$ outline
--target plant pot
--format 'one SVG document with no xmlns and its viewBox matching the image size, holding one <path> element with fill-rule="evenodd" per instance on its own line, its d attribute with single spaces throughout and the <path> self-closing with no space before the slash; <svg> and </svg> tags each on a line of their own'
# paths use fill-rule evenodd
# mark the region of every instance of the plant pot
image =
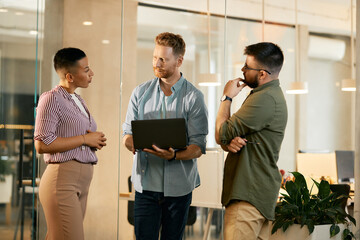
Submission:
<svg viewBox="0 0 360 240">
<path fill-rule="evenodd" d="M 11 199 L 12 193 L 13 175 L 6 175 L 5 177 L 5 181 L 0 181 L 0 203 L 9 203 Z"/>
<path fill-rule="evenodd" d="M 330 229 L 331 225 L 330 224 L 324 225 L 316 225 L 314 230 L 312 234 L 310 236 L 307 226 L 303 226 L 302 229 L 299 224 L 295 224 L 291 226 L 284 232 L 280 229 L 272 235 L 270 236 L 270 240 L 341 240 L 342 238 L 342 233 L 345 228 L 345 224 L 341 224 L 337 225 L 340 227 L 340 232 L 336 235 L 334 237 L 330 238 Z"/>
</svg>

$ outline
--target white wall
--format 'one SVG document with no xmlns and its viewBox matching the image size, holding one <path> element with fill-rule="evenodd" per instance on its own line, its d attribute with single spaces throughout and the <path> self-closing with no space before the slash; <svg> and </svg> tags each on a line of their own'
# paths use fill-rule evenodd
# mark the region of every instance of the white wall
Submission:
<svg viewBox="0 0 360 240">
<path fill-rule="evenodd" d="M 304 150 L 327 150 L 331 151 L 338 150 L 351 150 L 353 145 L 352 130 L 353 132 L 351 115 L 354 110 L 352 102 L 354 92 L 345 92 L 341 91 L 341 80 L 347 78 L 351 78 L 349 46 L 349 38 L 342 38 L 347 44 L 347 51 L 343 61 L 339 61 L 323 60 L 319 59 L 309 58 L 308 63 L 309 75 L 308 73 L 309 92 L 306 97 L 307 99 L 306 117 L 305 119 L 307 128 L 305 129 L 306 133 L 304 134 L 305 140 L 300 148 Z"/>
<path fill-rule="evenodd" d="M 298 23 L 300 24 L 309 26 L 309 30 L 312 31 L 337 34 L 349 34 L 350 26 L 350 1 L 338 0 L 298 0 Z M 262 18 L 262 0 L 210 0 L 210 13 L 224 14 L 225 10 L 225 2 L 226 4 L 226 11 L 228 16 L 238 17 L 258 20 Z M 295 24 L 295 0 L 265 0 L 265 21 L 289 24 Z M 143 0 L 139 2 L 151 3 L 178 8 L 206 12 L 207 8 L 206 1 L 201 1 L 185 0 L 181 1 L 173 0 Z M 354 14 L 352 19 L 356 19 Z M 352 9 L 355 13 L 355 7 Z M 355 5 L 355 0 L 352 0 Z"/>
</svg>

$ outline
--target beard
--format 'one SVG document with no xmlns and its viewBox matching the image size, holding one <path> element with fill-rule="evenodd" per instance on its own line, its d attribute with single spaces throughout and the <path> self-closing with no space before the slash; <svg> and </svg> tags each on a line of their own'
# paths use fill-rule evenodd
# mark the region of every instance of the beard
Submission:
<svg viewBox="0 0 360 240">
<path fill-rule="evenodd" d="M 258 87 L 259 83 L 259 81 L 257 77 L 254 79 L 255 80 L 251 82 L 249 81 L 245 78 L 243 82 L 248 86 L 253 89 L 257 87 Z"/>
<path fill-rule="evenodd" d="M 161 78 L 165 78 L 165 79 L 170 77 L 174 74 L 175 70 L 175 66 L 172 68 L 168 68 L 167 70 L 162 68 L 153 67 L 153 70 L 156 77 Z"/>
</svg>

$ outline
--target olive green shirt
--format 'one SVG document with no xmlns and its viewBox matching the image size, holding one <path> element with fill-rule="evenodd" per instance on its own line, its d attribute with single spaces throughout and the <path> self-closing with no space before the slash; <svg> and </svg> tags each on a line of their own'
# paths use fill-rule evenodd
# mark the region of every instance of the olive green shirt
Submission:
<svg viewBox="0 0 360 240">
<path fill-rule="evenodd" d="M 281 144 L 284 137 L 284 133 L 287 121 L 287 108 L 285 99 L 282 91 L 279 85 L 279 80 L 273 80 L 252 90 L 240 109 L 227 120 L 220 128 L 220 140 L 223 145 L 228 145 L 232 139 L 238 136 L 247 139 L 249 143 L 236 153 L 229 152 L 226 159 L 224 171 L 222 198 L 222 204 L 226 206 L 233 200 L 240 200 L 247 201 L 258 209 L 264 217 L 270 220 L 274 219 L 275 208 L 279 192 L 281 181 L 281 176 L 278 169 L 277 164 Z"/>
</svg>

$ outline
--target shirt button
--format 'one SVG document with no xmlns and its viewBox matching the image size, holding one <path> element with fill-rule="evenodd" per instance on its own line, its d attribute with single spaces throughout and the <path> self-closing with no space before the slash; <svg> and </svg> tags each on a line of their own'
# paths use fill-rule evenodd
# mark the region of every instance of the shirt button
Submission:
<svg viewBox="0 0 360 240">
<path fill-rule="evenodd" d="M 81 150 L 82 149 L 83 152 L 85 150 L 85 146 L 82 146 Z"/>
<path fill-rule="evenodd" d="M 142 170 L 142 173 L 144 173 L 144 170 Z"/>
</svg>

